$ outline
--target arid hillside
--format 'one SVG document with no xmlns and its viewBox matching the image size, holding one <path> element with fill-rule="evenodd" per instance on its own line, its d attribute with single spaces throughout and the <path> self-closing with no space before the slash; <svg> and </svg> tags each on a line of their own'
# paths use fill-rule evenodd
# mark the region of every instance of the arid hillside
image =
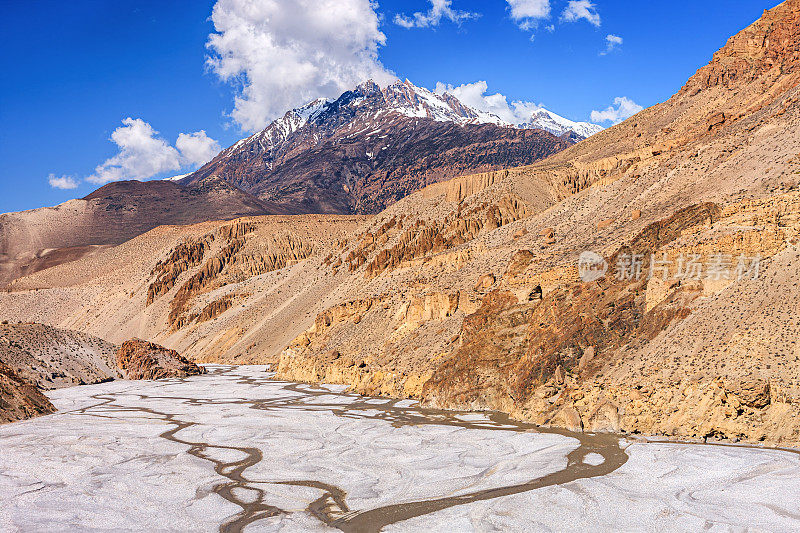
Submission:
<svg viewBox="0 0 800 533">
<path fill-rule="evenodd" d="M 96 383 L 123 377 L 116 364 L 115 356 L 116 346 L 101 339 L 84 333 L 60 329 L 39 324 L 0 324 L 0 360 L 13 369 L 17 376 L 40 389 L 46 390 L 76 385 Z"/>
<path fill-rule="evenodd" d="M 0 424 L 16 421 L 54 412 L 55 408 L 45 396 L 34 386 L 20 379 L 10 367 L 0 361 Z"/>
<path fill-rule="evenodd" d="M 259 200 L 221 180 L 208 179 L 189 188 L 170 181 L 126 181 L 109 183 L 81 199 L 70 200 L 57 206 L 0 215 L 0 286 L 18 277 L 85 256 L 94 254 L 111 245 L 119 244 L 158 226 L 168 224 L 180 225 L 212 220 L 226 220 L 248 215 L 281 214 L 290 213 L 285 208 Z"/>
<path fill-rule="evenodd" d="M 345 383 L 358 392 L 422 399 L 431 405 L 501 410 L 535 423 L 579 429 L 794 444 L 800 443 L 800 326 L 797 290 L 800 274 L 800 0 L 787 0 L 727 42 L 672 98 L 532 166 L 465 176 L 428 186 L 371 217 L 269 217 L 178 228 L 163 227 L 95 255 L 18 279 L 0 301 L 10 320 L 32 320 L 88 332 L 114 342 L 134 336 L 152 339 L 200 361 L 275 363 L 283 379 Z M 590 258 L 606 266 L 605 276 L 591 279 L 578 266 L 581 253 Z"/>
<path fill-rule="evenodd" d="M 323 251 L 341 242 L 368 219 L 361 216 L 305 215 L 254 217 L 184 226 L 162 226 L 120 245 L 103 250 L 97 254 L 41 271 L 15 281 L 8 292 L 0 295 L 3 301 L 12 305 L 0 317 L 14 321 L 20 313 L 31 317 L 32 321 L 90 333 L 114 343 L 120 343 L 132 337 L 157 341 L 199 361 L 242 361 L 260 357 L 265 352 L 276 354 L 307 326 L 309 321 L 332 301 L 329 293 L 343 280 L 325 277 L 328 269 L 309 259 L 323 256 Z M 16 305 L 33 306 L 24 311 Z"/>
<path fill-rule="evenodd" d="M 55 408 L 41 391 L 69 386 L 106 381 L 123 376 L 116 366 L 114 351 L 116 347 L 100 339 L 84 333 L 64 330 L 38 324 L 12 324 L 2 323 L 0 327 L 0 423 L 12 422 L 54 412 Z"/>
<path fill-rule="evenodd" d="M 147 379 L 178 378 L 205 373 L 204 369 L 189 361 L 175 351 L 156 344 L 138 339 L 127 340 L 118 346 L 88 334 L 35 323 L 22 323 L 10 324 L 5 321 L 0 326 L 0 423 L 11 422 L 53 412 L 55 409 L 42 391 L 79 385 L 100 383 L 116 379 Z"/>
</svg>

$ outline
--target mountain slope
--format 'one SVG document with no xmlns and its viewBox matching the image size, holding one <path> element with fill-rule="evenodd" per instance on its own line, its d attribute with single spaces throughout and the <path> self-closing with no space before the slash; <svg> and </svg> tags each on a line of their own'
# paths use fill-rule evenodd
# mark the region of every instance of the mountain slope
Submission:
<svg viewBox="0 0 800 533">
<path fill-rule="evenodd" d="M 419 397 L 436 406 L 499 409 L 538 423 L 590 430 L 607 430 L 790 443 L 800 442 L 800 384 L 796 379 L 800 329 L 794 292 L 799 281 L 800 179 L 799 1 L 789 0 L 732 39 L 674 97 L 533 166 L 455 180 L 432 186 L 384 211 L 353 243 L 334 252 L 358 281 L 282 353 L 279 368 L 281 378 L 347 383 L 360 392 Z M 652 255 L 671 258 L 673 280 L 680 257 L 700 253 L 706 264 L 717 254 L 737 258 L 762 257 L 762 277 L 746 280 L 705 278 L 668 284 L 655 280 L 616 281 L 614 270 L 625 254 L 641 254 L 645 273 Z M 577 256 L 586 249 L 604 255 L 612 272 L 597 283 L 587 284 L 578 279 Z"/>
<path fill-rule="evenodd" d="M 432 183 L 460 175 L 531 163 L 565 148 L 574 142 L 573 136 L 556 137 L 545 131 L 517 129 L 494 116 L 469 108 L 447 93 L 438 95 L 405 81 L 382 89 L 372 82 L 366 82 L 333 101 L 318 100 L 291 111 L 261 132 L 226 149 L 208 164 L 182 180 L 186 185 L 211 176 L 221 178 L 263 199 L 306 212 L 341 213 L 375 213 L 410 193 Z M 563 133 L 567 131 L 567 121 L 562 121 Z"/>
<path fill-rule="evenodd" d="M 209 220 L 225 220 L 247 215 L 278 214 L 288 212 L 285 208 L 259 200 L 231 186 L 224 181 L 211 179 L 188 187 L 169 181 L 125 181 L 109 183 L 82 199 L 71 200 L 57 206 L 0 215 L 0 284 L 6 283 L 22 275 L 31 273 L 99 251 L 105 246 L 119 244 L 160 225 L 169 224 L 183 225 Z"/>
<path fill-rule="evenodd" d="M 800 276 L 800 88 L 800 1 L 788 0 L 729 41 L 674 97 L 533 166 L 437 184 L 397 204 L 376 218 L 355 243 L 338 251 L 361 282 L 342 298 L 343 304 L 327 311 L 281 355 L 280 378 L 345 382 L 361 392 L 420 397 L 436 406 L 499 409 L 534 422 L 573 428 L 791 443 L 800 443 L 800 383 L 797 379 L 800 333 L 795 295 Z M 616 279 L 615 272 L 625 257 L 639 257 L 645 274 L 653 257 L 670 262 L 668 284 L 658 278 Z M 680 258 L 699 256 L 705 269 L 716 257 L 729 258 L 732 277 L 678 277 Z M 591 284 L 580 281 L 577 267 L 580 252 L 598 251 L 610 267 L 609 275 Z M 737 261 L 748 264 L 760 258 L 760 276 L 739 279 Z"/>
<path fill-rule="evenodd" d="M 10 367 L 19 378 L 41 390 L 47 390 L 83 384 L 97 383 L 122 377 L 115 360 L 116 346 L 99 338 L 83 333 L 60 329 L 38 324 L 28 323 L 24 324 L 0 324 L 0 361 Z"/>
</svg>

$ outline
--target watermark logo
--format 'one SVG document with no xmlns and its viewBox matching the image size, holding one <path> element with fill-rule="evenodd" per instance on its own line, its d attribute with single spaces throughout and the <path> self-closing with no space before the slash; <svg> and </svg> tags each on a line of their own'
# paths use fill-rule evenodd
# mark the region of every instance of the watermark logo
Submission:
<svg viewBox="0 0 800 533">
<path fill-rule="evenodd" d="M 601 254 L 591 251 L 584 251 L 579 255 L 578 267 L 579 275 L 582 281 L 587 282 L 595 281 L 605 276 L 608 269 L 608 264 Z"/>
<path fill-rule="evenodd" d="M 706 257 L 699 254 L 682 254 L 672 259 L 665 253 L 660 256 L 654 255 L 621 253 L 617 257 L 613 271 L 616 279 L 622 281 L 658 278 L 664 281 L 669 279 L 680 280 L 733 280 L 758 279 L 761 269 L 761 255 L 751 256 L 714 253 Z M 584 251 L 579 255 L 578 269 L 581 280 L 585 282 L 595 281 L 605 276 L 609 267 L 604 258 L 598 253 L 591 251 Z"/>
</svg>

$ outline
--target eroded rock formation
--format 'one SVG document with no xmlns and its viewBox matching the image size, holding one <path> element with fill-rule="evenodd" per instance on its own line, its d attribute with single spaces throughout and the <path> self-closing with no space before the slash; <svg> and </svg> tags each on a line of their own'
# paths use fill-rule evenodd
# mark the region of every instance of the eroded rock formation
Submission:
<svg viewBox="0 0 800 533">
<path fill-rule="evenodd" d="M 154 343 L 138 339 L 123 342 L 116 354 L 117 365 L 124 374 L 127 379 L 149 379 L 178 378 L 201 374 L 205 372 L 203 368 L 186 359 L 176 352 Z"/>
</svg>

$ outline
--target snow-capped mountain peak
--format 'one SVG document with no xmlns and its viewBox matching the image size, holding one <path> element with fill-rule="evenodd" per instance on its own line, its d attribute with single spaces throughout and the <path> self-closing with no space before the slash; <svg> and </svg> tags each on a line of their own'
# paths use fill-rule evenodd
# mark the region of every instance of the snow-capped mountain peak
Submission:
<svg viewBox="0 0 800 533">
<path fill-rule="evenodd" d="M 407 79 L 403 81 L 398 81 L 380 90 L 374 83 L 370 82 L 372 87 L 381 92 L 387 113 L 393 111 L 412 118 L 427 118 L 442 122 L 454 122 L 460 124 L 472 124 L 489 123 L 506 126 L 507 124 L 495 115 L 479 111 L 463 104 L 456 98 L 449 94 L 438 94 L 423 87 L 416 86 Z"/>
<path fill-rule="evenodd" d="M 583 139 L 602 130 L 601 126 L 584 122 L 574 122 L 543 108 L 535 112 L 527 123 L 512 124 L 489 112 L 479 110 L 463 103 L 455 96 L 447 92 L 439 93 L 415 85 L 407 79 L 397 81 L 382 88 L 372 80 L 368 80 L 334 99 L 320 98 L 287 112 L 284 116 L 274 121 L 263 130 L 236 143 L 222 152 L 218 157 L 227 157 L 241 150 L 276 153 L 290 148 L 297 134 L 302 136 L 306 142 L 320 142 L 340 126 L 350 124 L 354 128 L 356 119 L 360 127 L 354 131 L 372 131 L 394 113 L 407 117 L 429 119 L 439 122 L 452 122 L 460 125 L 481 124 L 491 124 L 502 127 L 522 129 L 541 129 L 559 136 L 573 132 Z"/>
<path fill-rule="evenodd" d="M 591 136 L 603 130 L 602 126 L 586 122 L 575 122 L 560 116 L 544 108 L 541 108 L 531 115 L 530 121 L 522 124 L 518 127 L 529 129 L 539 128 L 559 136 L 571 132 L 573 132 L 584 138 Z"/>
<path fill-rule="evenodd" d="M 325 98 L 319 98 L 300 107 L 290 110 L 282 117 L 274 121 L 263 130 L 247 138 L 242 139 L 222 152 L 219 156 L 226 156 L 234 152 L 243 145 L 256 143 L 261 150 L 266 151 L 272 150 L 282 144 L 289 136 L 303 127 L 326 110 L 332 100 Z"/>
</svg>

